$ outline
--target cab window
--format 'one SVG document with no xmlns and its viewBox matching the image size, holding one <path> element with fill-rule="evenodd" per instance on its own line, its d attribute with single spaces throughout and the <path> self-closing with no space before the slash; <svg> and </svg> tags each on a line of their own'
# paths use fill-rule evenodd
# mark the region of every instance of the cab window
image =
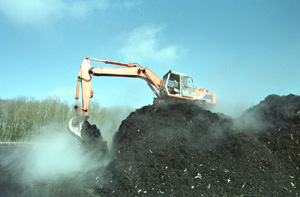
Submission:
<svg viewBox="0 0 300 197">
<path fill-rule="evenodd" d="M 193 79 L 192 78 L 187 76 L 183 76 L 183 87 L 186 88 L 193 88 L 194 86 Z"/>
</svg>

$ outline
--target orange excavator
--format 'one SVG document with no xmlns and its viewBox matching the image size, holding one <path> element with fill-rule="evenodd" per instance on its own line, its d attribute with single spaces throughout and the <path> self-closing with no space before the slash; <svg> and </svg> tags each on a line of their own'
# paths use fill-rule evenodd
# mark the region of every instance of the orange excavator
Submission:
<svg viewBox="0 0 300 197">
<path fill-rule="evenodd" d="M 171 70 L 164 75 L 162 79 L 157 76 L 154 72 L 147 68 L 141 66 L 137 63 L 122 63 L 105 60 L 101 60 L 87 57 L 82 62 L 77 80 L 76 98 L 77 102 L 79 98 L 80 85 L 81 85 L 82 101 L 82 106 L 75 105 L 76 115 L 78 111 L 82 111 L 84 116 L 78 115 L 70 120 L 68 128 L 71 133 L 80 140 L 84 142 L 89 142 L 89 137 L 85 137 L 83 131 L 85 126 L 83 122 L 87 122 L 90 100 L 93 96 L 94 92 L 92 89 L 92 80 L 93 76 L 103 76 L 124 77 L 139 78 L 145 80 L 150 88 L 156 96 L 153 102 L 155 103 L 159 103 L 171 101 L 184 101 L 193 102 L 207 107 L 216 105 L 216 97 L 214 93 L 207 92 L 208 90 L 201 88 L 196 88 L 192 77 L 182 73 L 176 72 Z M 102 62 L 106 64 L 116 65 L 121 67 L 92 67 L 90 61 Z M 99 131 L 88 134 L 92 136 L 96 137 L 100 135 Z"/>
</svg>

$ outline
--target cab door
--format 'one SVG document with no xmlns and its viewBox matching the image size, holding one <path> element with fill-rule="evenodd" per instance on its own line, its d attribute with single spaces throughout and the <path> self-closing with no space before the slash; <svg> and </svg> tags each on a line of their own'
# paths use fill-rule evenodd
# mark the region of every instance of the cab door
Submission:
<svg viewBox="0 0 300 197">
<path fill-rule="evenodd" d="M 189 76 L 181 76 L 181 82 L 182 96 L 192 98 L 194 98 L 195 94 L 195 88 L 193 80 L 193 78 Z"/>
</svg>

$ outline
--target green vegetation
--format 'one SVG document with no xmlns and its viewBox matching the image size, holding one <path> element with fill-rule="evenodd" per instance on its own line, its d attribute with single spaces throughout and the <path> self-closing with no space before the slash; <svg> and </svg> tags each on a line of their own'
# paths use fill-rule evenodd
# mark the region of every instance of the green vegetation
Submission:
<svg viewBox="0 0 300 197">
<path fill-rule="evenodd" d="M 19 97 L 15 99 L 4 100 L 0 99 L 0 141 L 4 142 L 19 141 L 30 141 L 31 138 L 41 133 L 42 131 L 41 127 L 51 124 L 56 124 L 60 125 L 67 130 L 67 126 L 68 122 L 75 114 L 72 106 L 62 101 L 57 97 L 49 97 L 41 101 L 31 98 Z M 105 124 L 110 121 L 110 129 L 114 129 L 116 131 L 120 123 L 121 119 L 126 117 L 133 109 L 129 108 L 116 107 L 110 108 L 102 108 L 98 102 L 92 102 L 90 108 L 90 115 L 97 124 Z"/>
</svg>

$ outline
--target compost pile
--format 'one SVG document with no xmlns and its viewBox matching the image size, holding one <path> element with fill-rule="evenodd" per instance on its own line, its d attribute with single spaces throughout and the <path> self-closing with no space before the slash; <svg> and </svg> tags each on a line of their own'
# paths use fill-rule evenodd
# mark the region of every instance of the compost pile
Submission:
<svg viewBox="0 0 300 197">
<path fill-rule="evenodd" d="M 214 113 L 199 106 L 189 103 L 158 104 L 146 106 L 131 113 L 122 123 L 114 136 L 112 149 L 108 152 L 107 146 L 96 126 L 86 123 L 84 127 L 92 133 L 88 133 L 95 136 L 100 144 L 89 149 L 91 141 L 83 146 L 83 156 L 87 155 L 79 171 L 57 172 L 54 177 L 50 176 L 37 176 L 31 177 L 32 171 L 31 162 L 37 154 L 32 154 L 32 146 L 2 146 L 0 152 L 0 196 L 163 196 L 300 196 L 300 96 L 290 94 L 286 96 L 271 95 L 267 97 L 257 105 L 247 110 L 238 118 L 234 119 L 224 114 Z M 10 149 L 18 149 L 17 154 L 10 155 Z M 43 158 L 48 154 L 43 152 Z M 62 156 L 68 158 L 68 153 Z M 13 159 L 4 159 L 11 156 Z M 53 169 L 61 167 L 56 165 Z M 110 157 L 109 162 L 106 157 Z M 29 173 L 25 173 L 29 169 Z"/>
<path fill-rule="evenodd" d="M 263 196 L 297 196 L 300 192 L 300 112 L 300 97 L 292 94 L 285 96 L 271 95 L 257 105 L 245 111 L 239 119 L 233 119 L 223 114 L 217 114 L 193 104 L 182 103 L 166 104 L 157 104 L 143 107 L 130 114 L 128 118 L 124 120 L 114 137 L 113 145 L 112 162 L 106 167 L 100 183 L 94 194 L 104 196 L 212 196 L 216 195 Z"/>
</svg>

